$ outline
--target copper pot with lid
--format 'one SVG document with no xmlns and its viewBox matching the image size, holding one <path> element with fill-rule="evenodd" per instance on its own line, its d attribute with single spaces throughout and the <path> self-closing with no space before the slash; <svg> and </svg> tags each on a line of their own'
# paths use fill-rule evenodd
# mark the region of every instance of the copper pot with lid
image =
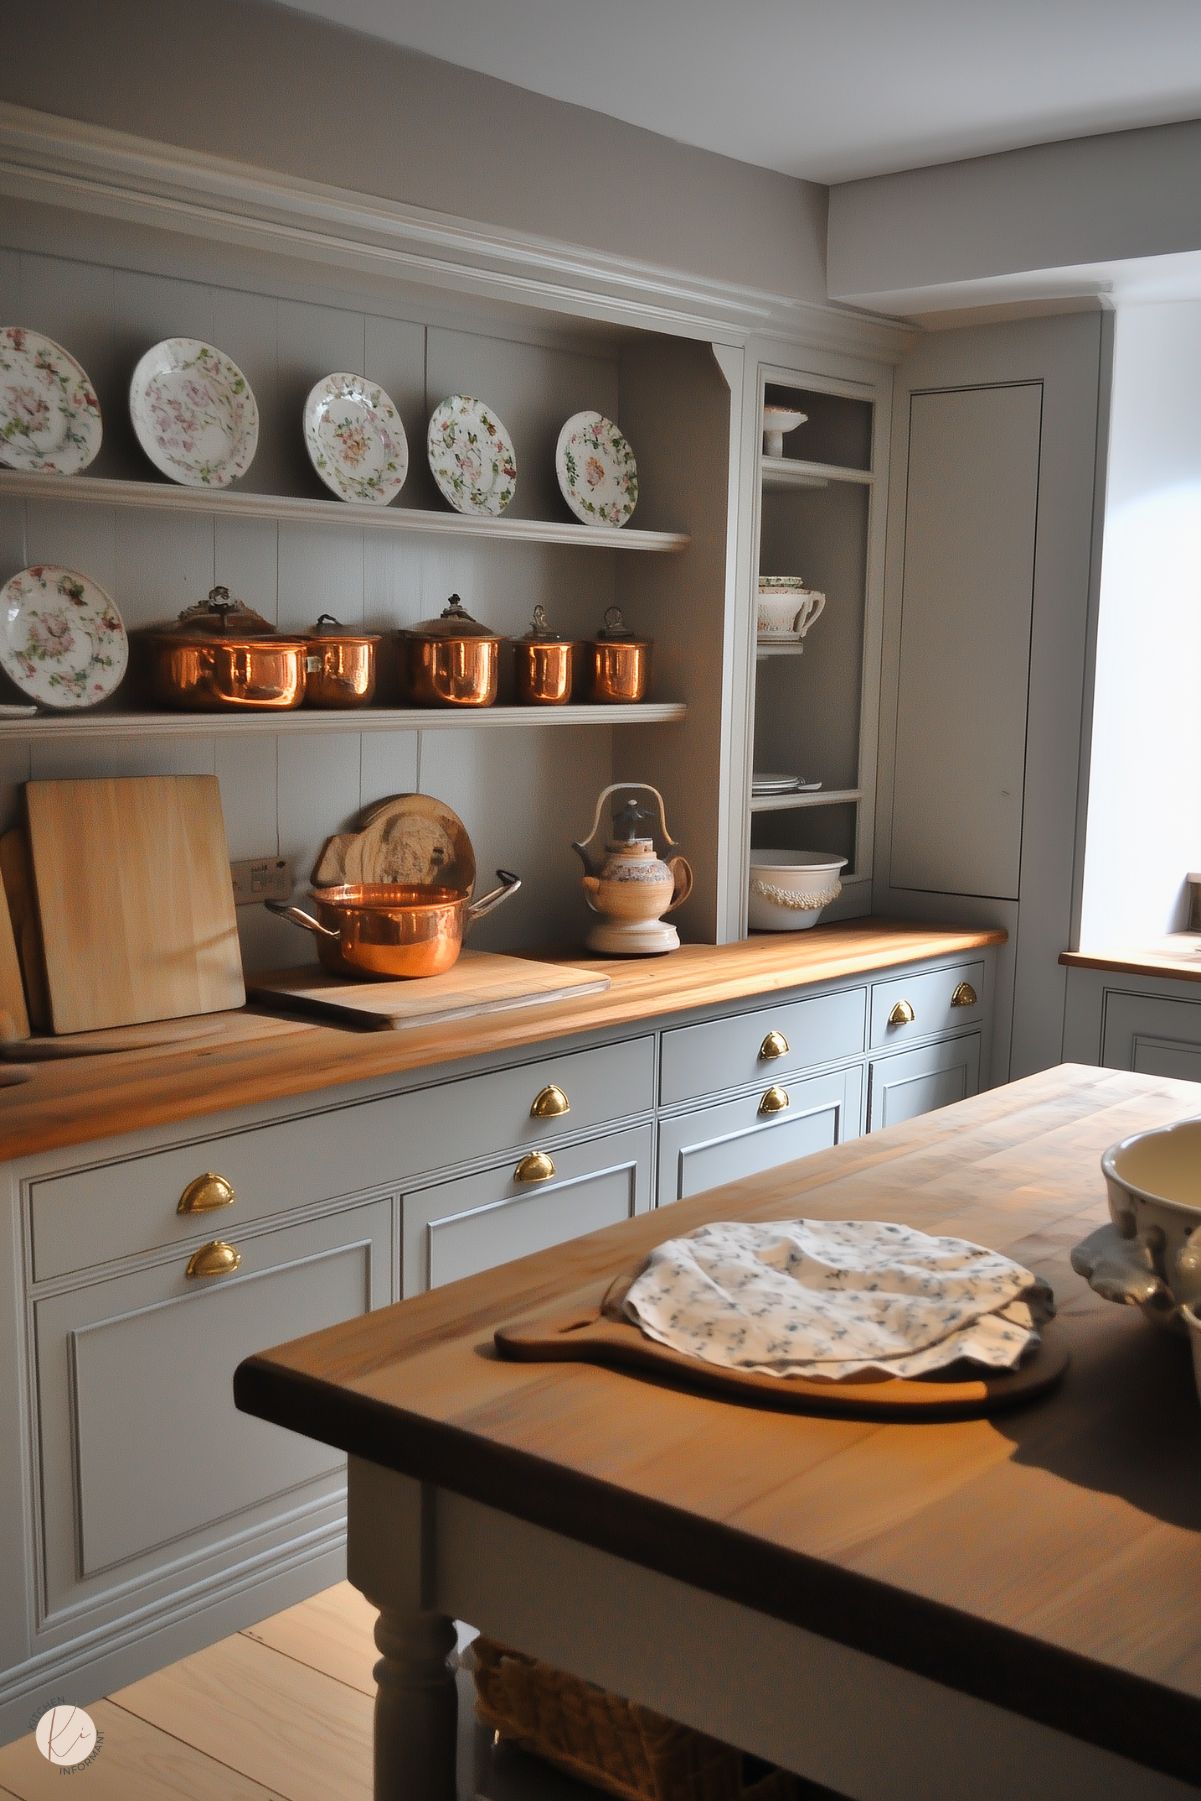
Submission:
<svg viewBox="0 0 1201 1801">
<path fill-rule="evenodd" d="M 185 609 L 174 622 L 133 634 L 142 655 L 150 697 L 164 706 L 197 711 L 242 710 L 287 710 L 299 707 L 306 694 L 306 643 L 302 637 L 280 635 L 266 619 L 244 603 L 230 598 L 229 589 L 219 585 L 210 590 L 207 600 Z"/>
<path fill-rule="evenodd" d="M 646 698 L 649 681 L 650 661 L 653 640 L 641 637 L 627 628 L 620 608 L 614 605 L 606 611 L 601 629 L 587 645 L 588 699 L 597 702 L 627 704 L 640 702 Z"/>
<path fill-rule="evenodd" d="M 458 594 L 452 594 L 441 615 L 399 632 L 406 681 L 412 701 L 417 705 L 488 706 L 496 702 L 501 636 L 468 614 Z"/>
<path fill-rule="evenodd" d="M 360 633 L 345 627 L 331 614 L 322 612 L 311 631 L 306 632 L 306 676 L 305 705 L 327 708 L 348 708 L 368 705 L 373 698 L 376 686 L 376 656 L 381 634 Z"/>
<path fill-rule="evenodd" d="M 551 628 L 544 607 L 535 606 L 531 627 L 523 636 L 513 641 L 517 703 L 525 705 L 560 705 L 570 702 L 573 684 L 575 643 Z"/>
</svg>

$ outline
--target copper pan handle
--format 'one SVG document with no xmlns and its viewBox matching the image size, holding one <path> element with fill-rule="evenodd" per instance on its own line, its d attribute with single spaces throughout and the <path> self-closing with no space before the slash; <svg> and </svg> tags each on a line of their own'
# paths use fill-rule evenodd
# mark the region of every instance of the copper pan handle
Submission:
<svg viewBox="0 0 1201 1801">
<path fill-rule="evenodd" d="M 264 904 L 270 912 L 318 936 L 340 942 L 341 933 L 325 926 L 297 906 L 280 901 L 269 899 Z"/>
<path fill-rule="evenodd" d="M 512 872 L 498 869 L 496 873 L 502 885 L 491 891 L 479 900 L 469 904 L 466 910 L 466 923 L 473 923 L 493 910 L 505 900 L 518 891 L 522 884 L 520 878 Z"/>
</svg>

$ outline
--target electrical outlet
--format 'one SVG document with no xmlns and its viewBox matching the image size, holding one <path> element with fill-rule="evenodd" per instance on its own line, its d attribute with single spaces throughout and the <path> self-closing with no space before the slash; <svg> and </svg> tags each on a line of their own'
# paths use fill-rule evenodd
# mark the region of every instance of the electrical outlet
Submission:
<svg viewBox="0 0 1201 1801">
<path fill-rule="evenodd" d="M 240 906 L 260 903 L 270 899 L 288 901 L 291 897 L 294 885 L 293 865 L 290 859 L 271 856 L 231 862 L 231 871 L 235 905 Z"/>
</svg>

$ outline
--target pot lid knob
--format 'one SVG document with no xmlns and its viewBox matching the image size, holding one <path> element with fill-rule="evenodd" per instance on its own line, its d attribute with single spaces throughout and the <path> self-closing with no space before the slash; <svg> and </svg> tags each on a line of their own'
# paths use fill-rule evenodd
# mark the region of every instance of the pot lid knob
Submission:
<svg viewBox="0 0 1201 1801">
<path fill-rule="evenodd" d="M 606 610 L 602 627 L 597 635 L 598 640 L 609 642 L 641 643 L 646 641 L 639 638 L 638 634 L 626 627 L 621 608 L 615 605 Z"/>
<path fill-rule="evenodd" d="M 551 627 L 545 607 L 540 604 L 534 607 L 530 628 L 518 642 L 531 643 L 559 643 L 568 642 L 565 634 L 559 633 Z"/>
<path fill-rule="evenodd" d="M 276 637 L 276 626 L 242 601 L 232 598 L 227 587 L 219 584 L 210 589 L 206 599 L 184 609 L 166 630 L 228 638 Z"/>
</svg>

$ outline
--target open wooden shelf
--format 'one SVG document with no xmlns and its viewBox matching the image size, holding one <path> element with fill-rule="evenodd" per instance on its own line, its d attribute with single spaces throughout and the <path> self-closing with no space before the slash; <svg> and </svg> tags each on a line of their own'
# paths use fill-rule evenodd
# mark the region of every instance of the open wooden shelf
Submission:
<svg viewBox="0 0 1201 1801">
<path fill-rule="evenodd" d="M 57 739 L 80 737 L 205 736 L 245 733 L 363 732 L 378 730 L 498 730 L 556 726 L 658 724 L 684 720 L 688 709 L 682 702 L 646 703 L 633 704 L 570 704 L 562 706 L 497 706 L 478 708 L 392 708 L 328 709 L 307 708 L 278 712 L 124 712 L 107 710 L 0 719 L 0 738 Z"/>
<path fill-rule="evenodd" d="M 857 788 L 849 790 L 823 790 L 775 795 L 753 796 L 750 802 L 751 813 L 770 812 L 845 804 L 859 801 L 862 797 L 862 790 Z"/>
<path fill-rule="evenodd" d="M 795 489 L 825 489 L 832 482 L 848 482 L 870 485 L 874 479 L 872 471 L 789 458 L 774 458 L 763 456 L 761 460 L 761 480 L 764 490 Z"/>
<path fill-rule="evenodd" d="M 271 495 L 235 489 L 194 488 L 160 482 L 1 470 L 0 498 L 17 498 L 250 519 L 526 542 L 667 553 L 684 551 L 692 541 L 688 534 L 508 517 L 493 518 L 388 505 L 356 504 L 330 499 Z"/>
</svg>

